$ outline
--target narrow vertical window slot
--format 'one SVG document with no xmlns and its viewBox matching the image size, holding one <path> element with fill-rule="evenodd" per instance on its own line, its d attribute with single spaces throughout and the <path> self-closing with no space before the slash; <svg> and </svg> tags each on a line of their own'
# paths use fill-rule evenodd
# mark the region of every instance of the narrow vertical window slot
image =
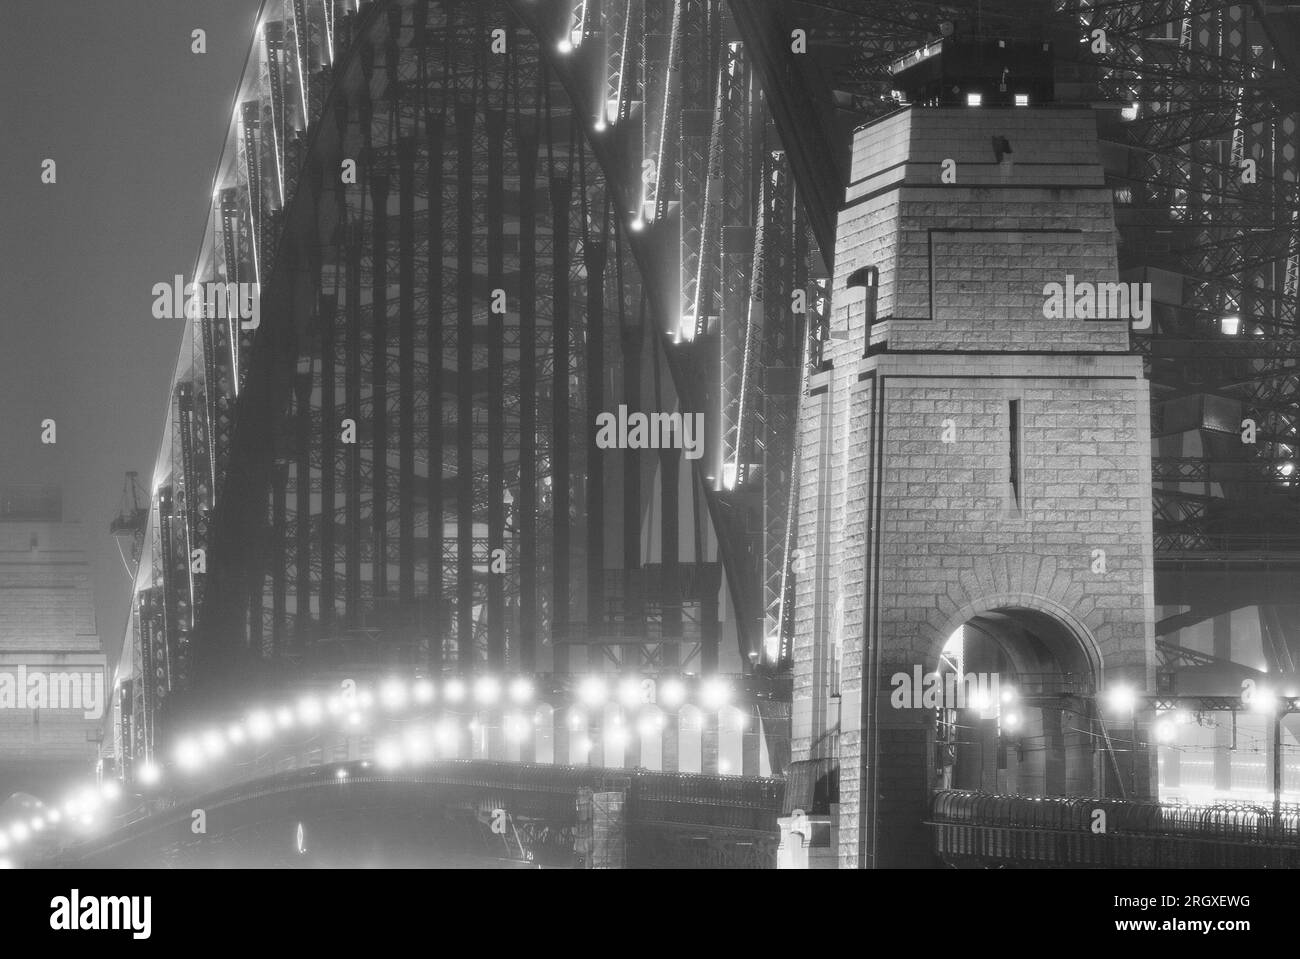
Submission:
<svg viewBox="0 0 1300 959">
<path fill-rule="evenodd" d="M 1009 467 L 1009 478 L 1012 503 L 1016 508 L 1020 508 L 1021 502 L 1022 479 L 1021 474 L 1020 427 L 1020 401 L 1012 398 L 1009 402 L 1008 437 Z"/>
</svg>

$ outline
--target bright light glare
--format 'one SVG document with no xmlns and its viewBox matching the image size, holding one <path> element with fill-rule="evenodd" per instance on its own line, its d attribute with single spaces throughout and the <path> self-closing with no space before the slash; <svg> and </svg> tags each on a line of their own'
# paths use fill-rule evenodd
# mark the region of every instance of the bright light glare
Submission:
<svg viewBox="0 0 1300 959">
<path fill-rule="evenodd" d="M 1019 107 L 1028 106 L 1029 104 L 1029 94 L 1017 93 L 1015 96 L 1015 105 Z"/>
<path fill-rule="evenodd" d="M 1241 325 L 1239 316 L 1223 316 L 1220 321 L 1221 332 L 1225 335 L 1234 336 L 1239 334 Z"/>
<path fill-rule="evenodd" d="M 101 789 L 101 794 L 104 800 L 108 802 L 114 802 L 121 797 L 121 789 L 119 785 L 116 781 L 107 781 L 102 784 Z"/>
<path fill-rule="evenodd" d="M 586 717 L 580 712 L 576 711 L 572 711 L 569 716 L 568 723 L 570 729 L 575 730 L 582 728 L 586 722 Z"/>
<path fill-rule="evenodd" d="M 567 39 L 563 39 L 557 45 L 557 51 L 566 55 L 572 52 L 573 48 L 572 42 Z"/>
<path fill-rule="evenodd" d="M 404 735 L 404 744 L 407 757 L 413 761 L 417 761 L 425 758 L 429 750 L 429 743 L 424 733 L 417 729 L 411 729 Z"/>
<path fill-rule="evenodd" d="M 1154 729 L 1156 737 L 1159 742 L 1170 742 L 1174 737 L 1174 725 L 1171 721 L 1162 719 L 1156 723 Z"/>
<path fill-rule="evenodd" d="M 731 695 L 731 690 L 725 682 L 715 677 L 704 682 L 701 689 L 701 701 L 705 708 L 711 711 L 718 709 L 729 702 Z"/>
<path fill-rule="evenodd" d="M 378 765 L 384 769 L 394 769 L 400 766 L 402 761 L 401 752 L 394 743 L 386 741 L 377 746 L 375 755 Z"/>
<path fill-rule="evenodd" d="M 460 679 L 453 679 L 448 681 L 444 688 L 444 694 L 448 700 L 453 703 L 457 703 L 463 700 L 466 693 L 465 685 Z"/>
<path fill-rule="evenodd" d="M 228 729 L 226 734 L 228 739 L 232 744 L 237 745 L 243 742 L 245 738 L 243 727 L 237 724 L 233 724 Z"/>
<path fill-rule="evenodd" d="M 335 774 L 335 778 L 339 780 L 347 779 L 348 773 L 346 769 L 341 768 L 336 770 Z"/>
<path fill-rule="evenodd" d="M 434 687 L 427 679 L 420 679 L 414 685 L 413 692 L 416 702 L 423 704 L 431 702 L 434 697 Z"/>
<path fill-rule="evenodd" d="M 625 678 L 619 683 L 618 696 L 619 700 L 625 707 L 632 708 L 639 704 L 641 700 L 641 693 L 639 681 L 633 678 Z"/>
<path fill-rule="evenodd" d="M 675 708 L 683 702 L 685 697 L 685 688 L 681 681 L 676 679 L 670 679 L 660 685 L 658 700 L 669 708 Z"/>
<path fill-rule="evenodd" d="M 1136 693 L 1132 687 L 1125 685 L 1119 685 L 1111 688 L 1107 694 L 1107 701 L 1110 708 L 1117 712 L 1131 712 L 1136 704 Z"/>
<path fill-rule="evenodd" d="M 578 688 L 578 696 L 581 702 L 589 706 L 598 705 L 604 701 L 607 695 L 607 689 L 604 680 L 598 676 L 588 676 L 580 681 Z"/>
<path fill-rule="evenodd" d="M 407 692 L 404 684 L 396 680 L 388 680 L 381 689 L 380 696 L 383 706 L 388 709 L 400 709 L 406 704 Z"/>
<path fill-rule="evenodd" d="M 217 758 L 224 754 L 226 746 L 224 740 L 219 731 L 213 730 L 204 732 L 202 741 L 204 750 L 211 758 Z"/>
<path fill-rule="evenodd" d="M 532 699 L 534 692 L 532 683 L 528 679 L 521 677 L 513 679 L 509 688 L 509 694 L 512 701 L 516 703 L 525 703 Z"/>
<path fill-rule="evenodd" d="M 305 697 L 298 703 L 298 714 L 301 721 L 307 725 L 313 725 L 321 721 L 323 717 L 323 710 L 320 701 L 314 697 Z"/>
<path fill-rule="evenodd" d="M 271 736 L 273 732 L 273 724 L 270 716 L 265 711 L 258 711 L 251 714 L 246 721 L 250 733 L 255 740 L 262 740 Z"/>
<path fill-rule="evenodd" d="M 1264 687 L 1260 687 L 1255 692 L 1250 701 L 1250 706 L 1253 711 L 1260 712 L 1270 712 L 1275 709 L 1278 701 L 1275 693 L 1271 689 Z"/>
<path fill-rule="evenodd" d="M 491 705 L 496 703 L 500 696 L 500 682 L 494 677 L 485 676 L 477 679 L 474 685 L 474 697 L 476 702 L 485 705 Z"/>
<path fill-rule="evenodd" d="M 613 728 L 607 734 L 607 742 L 612 746 L 616 748 L 621 748 L 626 745 L 628 738 L 626 732 L 621 728 Z"/>
<path fill-rule="evenodd" d="M 16 843 L 23 843 L 29 836 L 29 831 L 26 825 L 22 823 L 16 823 L 11 828 L 10 833 L 12 840 Z"/>
<path fill-rule="evenodd" d="M 160 778 L 160 772 L 157 766 L 152 763 L 146 762 L 139 768 L 138 777 L 140 782 L 145 785 L 152 785 L 157 783 Z"/>
<path fill-rule="evenodd" d="M 644 218 L 638 217 L 631 221 L 630 226 L 631 230 L 635 232 L 639 232 L 643 230 L 645 226 Z"/>
<path fill-rule="evenodd" d="M 966 99 L 966 105 L 970 107 L 978 107 L 982 105 L 982 94 L 978 93 L 968 93 Z"/>
<path fill-rule="evenodd" d="M 1133 103 L 1121 109 L 1121 116 L 1124 120 L 1129 121 L 1137 119 L 1141 107 L 1137 103 Z"/>
<path fill-rule="evenodd" d="M 1016 713 L 1008 713 L 1003 719 L 1003 723 L 1007 728 L 1012 729 L 1016 728 L 1020 723 L 1020 716 Z"/>
<path fill-rule="evenodd" d="M 176 751 L 176 758 L 179 765 L 186 770 L 195 770 L 202 765 L 202 751 L 198 743 L 191 739 L 184 739 L 178 745 Z"/>
<path fill-rule="evenodd" d="M 282 706 L 276 712 L 276 723 L 282 728 L 287 728 L 293 725 L 294 719 L 292 710 L 286 706 Z"/>
</svg>

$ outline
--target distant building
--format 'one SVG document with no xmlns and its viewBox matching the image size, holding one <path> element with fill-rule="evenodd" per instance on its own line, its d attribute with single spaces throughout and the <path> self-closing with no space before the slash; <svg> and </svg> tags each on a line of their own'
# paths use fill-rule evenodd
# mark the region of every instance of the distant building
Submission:
<svg viewBox="0 0 1300 959">
<path fill-rule="evenodd" d="M 92 584 L 81 524 L 63 522 L 61 489 L 47 486 L 0 486 L 0 800 L 19 790 L 45 798 L 63 782 L 90 773 L 96 760 L 98 731 L 108 695 L 105 661 L 95 622 Z"/>
</svg>

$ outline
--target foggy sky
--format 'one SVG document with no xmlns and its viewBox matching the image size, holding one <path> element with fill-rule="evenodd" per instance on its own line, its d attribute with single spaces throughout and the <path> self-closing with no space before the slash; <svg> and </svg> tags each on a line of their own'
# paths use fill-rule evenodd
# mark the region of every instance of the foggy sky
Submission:
<svg viewBox="0 0 1300 959">
<path fill-rule="evenodd" d="M 4 0 L 0 45 L 0 396 L 0 483 L 49 483 L 63 486 L 64 518 L 83 522 L 93 569 L 98 630 L 113 663 L 123 634 L 130 586 L 108 526 L 119 504 L 125 470 L 138 470 L 147 485 L 155 462 L 183 321 L 153 319 L 151 287 L 193 267 L 208 209 L 211 180 L 225 137 L 236 87 L 250 43 L 259 0 Z M 48 417 L 57 421 L 57 445 L 40 444 L 40 421 Z M 57 184 L 41 184 L 41 163 L 47 157 L 57 161 Z M 207 31 L 207 54 L 191 54 L 191 30 Z"/>
</svg>

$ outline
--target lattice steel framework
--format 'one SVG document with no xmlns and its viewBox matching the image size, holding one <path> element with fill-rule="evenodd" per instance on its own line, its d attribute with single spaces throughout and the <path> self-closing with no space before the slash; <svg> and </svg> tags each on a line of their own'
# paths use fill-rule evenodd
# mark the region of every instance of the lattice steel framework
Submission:
<svg viewBox="0 0 1300 959">
<path fill-rule="evenodd" d="M 811 220 L 745 44 L 720 0 L 615 0 L 556 3 L 266 0 L 214 185 L 208 231 L 193 274 L 196 282 L 259 283 L 261 326 L 226 316 L 190 316 L 154 482 L 151 517 L 121 675 L 132 683 L 131 756 L 149 758 L 171 709 L 195 710 L 295 675 L 359 662 L 433 672 L 726 671 L 779 668 L 786 650 L 795 401 L 810 337 L 823 327 L 826 293 Z M 596 445 L 595 415 L 618 409 L 707 414 L 702 458 L 684 461 L 682 449 L 605 451 Z M 789 708 L 761 695 L 764 721 L 782 727 Z M 805 290 L 808 313 L 791 309 L 795 290 Z"/>
</svg>

